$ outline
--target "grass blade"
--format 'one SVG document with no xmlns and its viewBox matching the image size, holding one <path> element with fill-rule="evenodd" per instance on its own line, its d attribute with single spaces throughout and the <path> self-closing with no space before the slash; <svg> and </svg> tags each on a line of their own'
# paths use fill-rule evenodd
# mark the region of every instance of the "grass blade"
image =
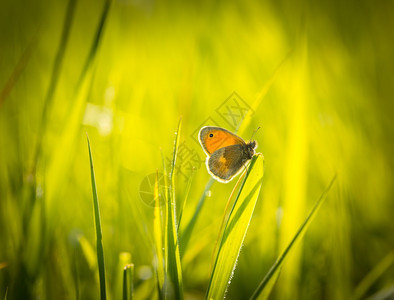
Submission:
<svg viewBox="0 0 394 300">
<path fill-rule="evenodd" d="M 306 231 L 317 212 L 326 198 L 327 195 L 336 179 L 336 175 L 335 175 L 326 189 L 321 195 L 319 199 L 316 202 L 314 206 L 302 225 L 300 227 L 295 235 L 289 244 L 266 275 L 257 288 L 253 294 L 250 299 L 267 299 L 273 286 L 277 279 L 283 265 L 284 261 L 291 250 L 294 249 L 295 242 L 299 240 L 303 235 Z"/>
<path fill-rule="evenodd" d="M 63 62 L 69 38 L 76 7 L 76 0 L 69 0 L 62 33 L 60 41 L 52 69 L 50 78 L 51 78 L 45 99 L 40 127 L 40 133 L 42 134 L 47 121 L 47 116 L 52 104 L 54 95 L 57 87 L 60 76 L 61 69 Z"/>
<path fill-rule="evenodd" d="M 35 151 L 34 164 L 33 169 L 35 169 L 43 147 L 43 143 L 45 128 L 47 124 L 48 114 L 52 105 L 53 100 L 56 89 L 60 76 L 61 69 L 70 35 L 71 28 L 72 22 L 74 18 L 76 5 L 77 0 L 69 0 L 60 41 L 53 65 L 48 89 L 46 95 L 43 108 L 39 129 L 38 139 Z"/>
<path fill-rule="evenodd" d="M 178 233 L 180 228 L 183 212 L 186 206 L 187 201 L 189 197 L 192 183 L 195 173 L 196 169 L 193 167 L 191 175 L 190 175 L 186 189 L 185 195 L 183 203 L 181 210 L 179 214 L 179 218 L 177 227 Z"/>
<path fill-rule="evenodd" d="M 104 5 L 99 23 L 96 32 L 94 39 L 89 52 L 88 56 L 81 73 L 77 83 L 77 91 L 79 88 L 82 84 L 85 76 L 93 62 L 99 47 L 103 34 L 105 26 L 109 13 L 111 6 L 112 0 L 106 0 Z"/>
<path fill-rule="evenodd" d="M 134 268 L 134 264 L 129 264 L 124 267 L 123 288 L 123 300 L 132 300 L 133 298 L 134 288 L 133 284 Z"/>
<path fill-rule="evenodd" d="M 46 168 L 46 176 L 48 179 L 47 185 L 48 215 L 52 217 L 52 212 L 54 208 L 54 201 L 61 186 L 61 180 L 67 175 L 57 170 L 68 170 L 71 163 L 72 158 L 75 154 L 75 145 L 81 128 L 81 124 L 85 110 L 86 103 L 93 84 L 94 72 L 93 63 L 97 55 L 100 43 L 103 37 L 104 27 L 106 21 L 109 14 L 111 0 L 107 0 L 103 9 L 93 42 L 92 43 L 89 54 L 79 77 L 72 102 L 69 106 L 67 116 L 62 124 L 66 124 L 59 138 L 59 142 L 55 146 L 51 153 L 56 153 L 56 155 L 52 155 Z M 53 75 L 58 73 L 57 68 L 61 66 L 63 51 L 62 47 L 66 47 L 65 40 L 67 37 L 69 29 L 65 28 L 63 32 L 62 40 L 56 61 L 60 64 L 54 66 Z M 74 7 L 76 0 L 70 0 L 65 25 L 67 27 L 71 26 L 72 16 L 75 9 Z M 37 142 L 37 147 L 35 155 L 36 158 L 34 164 L 37 164 L 37 157 L 40 157 L 41 150 L 43 150 L 42 139 Z M 47 228 L 51 228 L 54 221 L 52 218 L 48 220 Z M 50 90 L 47 94 L 50 95 Z"/>
<path fill-rule="evenodd" d="M 51 78 L 46 96 L 45 95 L 45 100 L 40 123 L 39 130 L 37 145 L 34 159 L 34 163 L 36 164 L 41 154 L 45 128 L 47 124 L 48 114 L 52 105 L 53 99 L 60 76 L 60 73 L 70 35 L 71 27 L 74 17 L 77 0 L 69 0 L 67 7 L 66 18 L 65 16 L 62 34 L 60 42 L 52 68 Z M 35 166 L 35 164 L 33 170 L 37 167 Z"/>
<path fill-rule="evenodd" d="M 394 293 L 394 284 L 391 284 L 391 285 L 382 289 L 375 293 L 370 297 L 366 298 L 368 300 L 384 300 L 393 299 Z"/>
<path fill-rule="evenodd" d="M 155 248 L 156 256 L 155 254 L 156 266 L 156 272 L 159 298 L 162 299 L 162 289 L 164 282 L 164 270 L 163 245 L 162 227 L 161 216 L 160 196 L 159 189 L 159 183 L 158 172 L 156 172 L 156 177 L 154 187 L 154 197 L 155 203 L 154 212 L 153 227 Z"/>
<path fill-rule="evenodd" d="M 215 180 L 211 177 L 207 183 L 201 196 L 192 217 L 184 230 L 181 235 L 181 252 L 182 256 L 184 254 L 190 239 L 193 230 L 196 223 L 201 210 L 205 201 L 207 194 Z"/>
<path fill-rule="evenodd" d="M 364 297 L 368 290 L 377 280 L 383 273 L 391 267 L 394 262 L 394 251 L 391 251 L 372 269 L 358 285 L 355 290 L 352 299 L 357 300 L 357 299 L 361 299 Z"/>
<path fill-rule="evenodd" d="M 181 124 L 181 120 L 180 118 L 174 144 L 174 148 L 169 179 L 170 186 L 167 190 L 166 205 L 165 239 L 165 268 L 166 272 L 164 288 L 165 299 L 183 299 L 183 292 L 182 271 L 180 261 L 178 236 L 176 222 L 175 191 L 174 176 L 176 160 L 180 137 Z"/>
<path fill-rule="evenodd" d="M 80 250 L 83 255 L 83 257 L 88 265 L 90 270 L 94 271 L 97 267 L 97 263 L 93 247 L 92 247 L 87 239 L 82 235 L 78 235 L 77 238 L 80 248 Z"/>
<path fill-rule="evenodd" d="M 90 161 L 91 173 L 91 177 L 92 189 L 94 209 L 95 223 L 96 232 L 97 248 L 97 256 L 99 272 L 100 286 L 100 299 L 102 300 L 106 299 L 106 289 L 105 274 L 104 253 L 102 241 L 102 232 L 101 225 L 98 199 L 94 172 L 93 163 L 90 144 L 89 137 L 87 137 Z"/>
<path fill-rule="evenodd" d="M 259 194 L 261 188 L 263 175 L 263 156 L 260 154 L 253 157 L 251 161 L 246 175 L 242 183 L 225 226 L 213 269 L 206 297 L 208 299 L 223 299 L 236 265 L 237 259 L 241 249 Z"/>
<path fill-rule="evenodd" d="M 215 242 L 214 248 L 212 254 L 211 262 L 210 267 L 210 273 L 212 273 L 213 266 L 215 262 L 215 260 L 217 253 L 217 247 L 219 243 L 221 237 L 223 233 L 223 229 L 229 217 L 230 213 L 229 208 L 235 193 L 237 191 L 240 184 L 244 179 L 245 174 L 246 176 L 246 172 L 243 172 L 243 173 L 238 179 L 229 197 L 225 207 L 223 215 L 221 224 L 219 229 L 217 238 Z"/>
</svg>

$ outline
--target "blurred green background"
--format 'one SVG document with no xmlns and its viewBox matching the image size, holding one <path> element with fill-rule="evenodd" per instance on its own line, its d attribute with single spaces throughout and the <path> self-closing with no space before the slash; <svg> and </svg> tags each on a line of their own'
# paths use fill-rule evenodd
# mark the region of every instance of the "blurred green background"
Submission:
<svg viewBox="0 0 394 300">
<path fill-rule="evenodd" d="M 185 153 L 176 175 L 178 207 L 182 204 L 191 167 L 196 168 L 189 199 L 182 218 L 181 231 L 192 215 L 209 177 L 204 165 L 205 155 L 196 140 L 199 128 L 204 125 L 219 125 L 235 132 L 241 125 L 240 135 L 247 141 L 258 126 L 262 128 L 254 135 L 265 158 L 265 174 L 262 191 L 227 295 L 230 300 L 249 297 L 304 219 L 315 201 L 336 173 L 338 178 L 326 201 L 303 240 L 286 263 L 272 294 L 272 299 L 345 299 L 371 296 L 394 297 L 394 200 L 393 175 L 394 127 L 392 117 L 394 110 L 393 1 L 193 1 L 118 0 L 110 2 L 86 0 L 52 1 L 1 0 L 0 5 L 0 299 L 28 299 L 97 299 L 99 292 L 95 248 L 95 235 L 86 133 L 91 141 L 100 204 L 109 299 L 121 299 L 122 267 L 129 262 L 136 264 L 135 293 L 137 299 L 153 297 L 155 288 L 152 239 L 153 208 L 140 198 L 141 184 L 146 176 L 162 170 L 161 148 L 165 159 L 170 158 L 178 119 L 182 116 L 181 144 Z M 214 183 L 197 222 L 187 249 L 181 256 L 186 299 L 203 299 L 208 284 L 211 256 L 226 202 L 236 180 L 228 184 Z M 248 122 L 241 123 L 244 112 L 249 112 Z"/>
</svg>

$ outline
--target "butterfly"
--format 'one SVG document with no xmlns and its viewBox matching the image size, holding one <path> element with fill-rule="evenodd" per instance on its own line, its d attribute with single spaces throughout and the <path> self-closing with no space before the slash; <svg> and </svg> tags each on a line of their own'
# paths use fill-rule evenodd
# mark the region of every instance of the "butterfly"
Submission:
<svg viewBox="0 0 394 300">
<path fill-rule="evenodd" d="M 208 172 L 212 177 L 221 182 L 226 183 L 230 181 L 241 172 L 247 161 L 249 161 L 255 154 L 255 150 L 257 147 L 256 141 L 251 141 L 247 143 L 241 138 L 235 134 L 223 128 L 219 127 L 205 126 L 200 129 L 198 139 L 205 153 L 207 154 L 206 165 Z"/>
</svg>

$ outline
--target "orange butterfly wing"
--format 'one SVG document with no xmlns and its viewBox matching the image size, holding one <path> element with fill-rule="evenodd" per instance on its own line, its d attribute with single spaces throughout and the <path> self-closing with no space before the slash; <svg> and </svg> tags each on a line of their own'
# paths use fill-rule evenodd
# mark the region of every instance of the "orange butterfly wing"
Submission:
<svg viewBox="0 0 394 300">
<path fill-rule="evenodd" d="M 220 127 L 215 127 L 207 126 L 200 129 L 199 135 L 199 141 L 207 155 L 210 155 L 217 150 L 228 146 L 233 145 L 239 144 L 246 145 L 245 141 L 241 138 L 236 135 L 225 129 Z"/>
</svg>

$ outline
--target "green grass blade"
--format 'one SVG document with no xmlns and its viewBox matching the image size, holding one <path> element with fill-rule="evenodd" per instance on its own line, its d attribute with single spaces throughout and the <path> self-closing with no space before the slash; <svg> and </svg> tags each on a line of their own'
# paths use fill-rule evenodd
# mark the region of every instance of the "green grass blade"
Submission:
<svg viewBox="0 0 394 300">
<path fill-rule="evenodd" d="M 169 189 L 168 176 L 166 165 L 166 161 L 163 154 L 162 149 L 161 150 L 160 148 L 163 167 L 164 190 L 165 209 L 164 214 L 164 231 L 160 234 L 163 236 L 164 234 L 164 249 L 163 247 L 164 253 L 163 259 L 164 265 L 164 278 L 163 285 L 162 287 L 158 287 L 159 294 L 159 298 L 164 299 L 165 299 L 166 288 L 166 284 L 168 281 L 167 276 L 168 278 L 167 269 L 168 261 L 166 252 L 167 246 L 167 210 L 168 212 L 167 207 L 169 200 L 169 192 L 168 194 Z"/>
<path fill-rule="evenodd" d="M 173 158 L 171 163 L 170 178 L 170 182 L 173 189 L 173 184 L 176 160 L 177 156 L 178 149 L 180 138 L 180 133 L 182 121 L 182 118 L 180 118 L 177 130 L 175 134 L 176 135 L 174 143 Z"/>
<path fill-rule="evenodd" d="M 84 259 L 86 260 L 86 262 L 90 269 L 91 270 L 93 271 L 97 269 L 97 265 L 96 256 L 93 248 L 90 244 L 88 240 L 82 235 L 78 235 L 77 239 Z"/>
<path fill-rule="evenodd" d="M 99 272 L 100 286 L 100 299 L 106 299 L 106 289 L 105 274 L 104 253 L 102 241 L 102 232 L 101 225 L 98 199 L 94 172 L 93 163 L 89 138 L 87 136 L 88 147 L 90 160 L 91 174 L 91 178 L 93 198 L 94 209 L 95 223 L 96 232 L 97 248 L 97 256 Z"/>
<path fill-rule="evenodd" d="M 261 188 L 263 176 L 263 155 L 257 155 L 252 158 L 246 175 L 242 183 L 225 226 L 213 269 L 206 297 L 208 299 L 223 299 L 236 265 L 237 259 L 243 243 Z"/>
<path fill-rule="evenodd" d="M 155 204 L 154 211 L 153 228 L 155 248 L 156 255 L 155 257 L 157 282 L 158 286 L 158 290 L 159 298 L 162 299 L 162 289 L 164 282 L 164 271 L 163 240 L 162 230 L 161 213 L 160 198 L 159 189 L 159 185 L 158 172 L 156 172 L 156 177 L 154 187 L 154 196 Z"/>
<path fill-rule="evenodd" d="M 161 153 L 162 162 L 163 166 L 163 170 L 164 188 L 164 194 L 165 200 L 167 203 L 168 199 L 168 193 L 167 191 L 169 190 L 168 183 L 168 175 L 166 167 L 166 161 L 163 154 L 162 149 L 160 149 Z"/>
<path fill-rule="evenodd" d="M 174 180 L 174 176 L 176 160 L 180 137 L 181 123 L 181 119 L 179 122 L 174 145 L 173 157 L 171 167 L 169 179 L 170 183 L 170 187 L 167 191 L 166 208 L 165 237 L 165 268 L 166 272 L 164 288 L 165 299 L 183 299 L 183 292 L 182 271 L 180 261 L 178 236 L 176 224 L 175 189 Z"/>
<path fill-rule="evenodd" d="M 245 171 L 238 179 L 235 185 L 234 186 L 232 191 L 227 201 L 224 211 L 217 238 L 215 242 L 214 248 L 212 254 L 211 262 L 210 267 L 210 273 L 212 273 L 213 265 L 214 265 L 217 254 L 217 248 L 219 244 L 220 240 L 221 237 L 223 233 L 223 229 L 230 215 L 230 211 L 229 210 L 230 206 L 233 201 L 234 195 L 237 191 L 241 183 L 243 183 L 246 173 Z M 236 202 L 234 201 L 233 205 Z"/>
<path fill-rule="evenodd" d="M 266 275 L 257 288 L 253 294 L 250 299 L 267 299 L 274 285 L 285 260 L 290 251 L 294 248 L 295 243 L 301 238 L 306 231 L 317 212 L 326 198 L 327 195 L 336 179 L 336 175 L 335 175 L 326 189 L 321 195 L 319 199 L 316 202 L 314 206 L 302 225 L 300 227 L 295 235 L 289 244 Z"/>
<path fill-rule="evenodd" d="M 365 277 L 358 285 L 355 290 L 352 299 L 356 300 L 358 299 L 362 299 L 365 295 L 370 287 L 377 281 L 383 273 L 391 267 L 394 262 L 394 251 L 392 251 L 384 257 Z"/>
<path fill-rule="evenodd" d="M 92 87 L 94 75 L 94 69 L 92 66 L 98 51 L 100 42 L 102 40 L 105 22 L 107 19 L 109 12 L 111 0 L 107 0 L 102 12 L 101 18 L 97 27 L 96 33 L 83 69 L 79 77 L 72 101 L 66 118 L 63 123 L 66 124 L 57 144 L 51 152 L 57 154 L 51 156 L 46 169 L 47 184 L 48 214 L 50 218 L 47 225 L 48 228 L 52 228 L 53 220 L 54 201 L 57 196 L 58 191 L 61 187 L 61 182 L 66 175 L 58 170 L 68 170 L 75 152 L 75 147 L 81 128 L 81 124 L 85 111 L 87 100 Z M 39 157 L 40 153 L 43 148 L 42 141 L 37 141 L 37 147 L 36 152 L 35 157 Z M 72 20 L 68 21 L 66 17 L 65 26 L 70 26 Z M 71 10 L 70 5 L 76 0 L 71 0 L 68 10 Z M 60 48 L 59 53 L 64 52 Z M 66 28 L 63 33 L 67 33 Z M 36 158 L 34 163 L 38 162 Z M 58 71 L 52 71 L 56 73 Z"/>
<path fill-rule="evenodd" d="M 191 187 L 195 173 L 196 169 L 193 167 L 192 172 L 192 174 L 190 175 L 186 189 L 185 195 L 183 203 L 181 210 L 179 214 L 179 218 L 177 227 L 178 233 L 180 228 L 183 212 L 186 206 L 186 204 L 190 194 Z"/>
<path fill-rule="evenodd" d="M 111 6 L 112 0 L 106 0 L 102 11 L 100 20 L 97 27 L 95 36 L 88 55 L 87 60 L 86 60 L 78 81 L 77 84 L 77 91 L 81 85 L 89 69 L 93 62 L 97 52 L 103 35 L 104 29 L 109 13 Z"/>
<path fill-rule="evenodd" d="M 116 272 L 113 278 L 112 284 L 112 288 L 111 289 L 113 292 L 111 296 L 111 299 L 123 299 L 124 287 L 124 281 L 125 269 L 127 266 L 132 264 L 132 256 L 130 252 L 122 252 L 118 253 L 118 258 L 116 266 Z M 133 272 L 133 277 L 135 277 L 134 273 Z"/>
<path fill-rule="evenodd" d="M 371 297 L 365 298 L 368 300 L 388 300 L 393 299 L 394 293 L 394 284 L 390 284 L 392 285 L 387 286 L 370 296 Z"/>
<path fill-rule="evenodd" d="M 72 22 L 74 18 L 76 5 L 77 0 L 69 0 L 66 14 L 63 27 L 62 34 L 52 69 L 49 85 L 46 95 L 43 108 L 39 129 L 38 139 L 36 147 L 35 152 L 34 164 L 37 164 L 39 157 L 40 157 L 43 145 L 42 145 L 44 136 L 45 128 L 47 124 L 48 114 L 52 105 L 53 100 L 57 85 L 59 81 L 61 69 L 70 35 L 71 28 Z M 33 169 L 37 168 L 34 165 Z"/>
<path fill-rule="evenodd" d="M 190 240 L 191 235 L 200 213 L 206 198 L 207 194 L 215 180 L 211 177 L 207 183 L 201 196 L 194 212 L 192 217 L 189 222 L 186 226 L 184 230 L 181 234 L 181 252 L 182 256 L 184 254 Z"/>
<path fill-rule="evenodd" d="M 134 264 L 129 264 L 124 267 L 123 280 L 123 300 L 132 300 L 133 298 L 134 288 L 133 284 L 134 270 Z"/>
</svg>

